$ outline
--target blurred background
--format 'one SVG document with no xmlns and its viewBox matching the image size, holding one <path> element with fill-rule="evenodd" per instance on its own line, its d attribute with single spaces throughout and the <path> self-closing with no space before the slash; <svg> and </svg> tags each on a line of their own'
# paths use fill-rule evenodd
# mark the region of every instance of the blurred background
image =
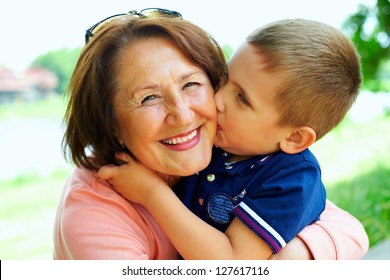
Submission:
<svg viewBox="0 0 390 280">
<path fill-rule="evenodd" d="M 0 16 L 0 259 L 52 259 L 52 231 L 57 202 L 63 186 L 72 166 L 63 159 L 61 141 L 64 129 L 62 119 L 66 105 L 65 90 L 83 44 L 85 30 L 103 18 L 114 14 L 151 7 L 160 7 L 179 11 L 187 19 L 199 25 L 212 34 L 224 48 L 228 58 L 245 37 L 256 28 L 274 20 L 298 17 L 322 21 L 339 28 L 355 42 L 361 55 L 364 74 L 364 84 L 357 102 L 341 124 L 312 148 L 323 168 L 323 177 L 330 199 L 359 219 L 369 235 L 371 248 L 390 237 L 390 30 L 390 0 L 351 0 L 347 1 L 331 0 L 322 1 L 294 0 L 253 1 L 247 0 L 233 1 L 173 0 L 169 1 L 103 0 L 33 0 L 14 0 L 1 3 Z"/>
</svg>

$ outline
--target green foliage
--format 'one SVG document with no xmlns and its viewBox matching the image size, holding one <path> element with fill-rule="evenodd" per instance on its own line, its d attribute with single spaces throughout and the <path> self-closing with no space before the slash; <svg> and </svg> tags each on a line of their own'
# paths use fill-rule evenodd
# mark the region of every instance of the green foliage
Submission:
<svg viewBox="0 0 390 280">
<path fill-rule="evenodd" d="M 389 83 L 390 77 L 385 77 L 380 73 L 386 73 L 384 68 L 386 63 L 390 58 L 390 53 L 389 49 L 390 41 L 390 1 L 386 0 L 378 0 L 375 8 L 360 4 L 357 12 L 349 17 L 345 22 L 343 28 L 351 37 L 357 46 L 358 49 L 361 56 L 364 80 L 364 87 L 374 92 L 381 91 L 390 91 Z"/>
<path fill-rule="evenodd" d="M 54 51 L 50 51 L 47 53 L 38 57 L 32 62 L 32 66 L 37 66 L 42 67 L 51 71 L 55 73 L 59 79 L 59 83 L 57 88 L 57 92 L 64 93 L 74 69 L 81 50 L 81 48 L 72 49 L 65 48 L 58 50 Z"/>
<path fill-rule="evenodd" d="M 225 44 L 223 47 L 223 51 L 227 62 L 228 61 L 229 61 L 231 57 L 233 52 L 233 48 L 228 44 Z"/>
</svg>

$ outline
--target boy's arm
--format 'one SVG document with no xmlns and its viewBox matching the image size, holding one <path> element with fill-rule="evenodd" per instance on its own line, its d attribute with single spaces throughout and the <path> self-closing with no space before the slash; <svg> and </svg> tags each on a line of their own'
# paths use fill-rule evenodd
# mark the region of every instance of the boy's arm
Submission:
<svg viewBox="0 0 390 280">
<path fill-rule="evenodd" d="M 152 215 L 159 223 L 171 241 L 184 259 L 268 259 L 272 253 L 271 248 L 250 229 L 237 218 L 234 219 L 225 233 L 221 232 L 213 227 L 209 225 L 192 213 L 188 208 L 184 206 L 170 188 L 164 188 L 164 192 L 155 192 L 150 198 L 144 205 L 150 211 Z"/>
<path fill-rule="evenodd" d="M 99 176 L 110 181 L 114 186 L 116 190 L 129 200 L 143 204 L 157 221 L 184 259 L 267 259 L 271 256 L 272 252 L 270 247 L 250 229 L 237 218 L 235 218 L 225 233 L 221 232 L 203 221 L 190 211 L 179 199 L 167 184 L 153 172 L 138 164 L 133 162 L 130 164 L 123 165 L 119 167 L 111 167 L 105 166 L 99 172 Z"/>
<path fill-rule="evenodd" d="M 270 260 L 313 260 L 314 258 L 309 248 L 304 242 L 303 240 L 298 237 L 294 237 L 291 241 L 287 243 L 285 247 L 283 247 L 280 251 L 275 254 L 271 255 Z M 329 246 L 329 244 L 326 244 L 322 247 Z"/>
</svg>

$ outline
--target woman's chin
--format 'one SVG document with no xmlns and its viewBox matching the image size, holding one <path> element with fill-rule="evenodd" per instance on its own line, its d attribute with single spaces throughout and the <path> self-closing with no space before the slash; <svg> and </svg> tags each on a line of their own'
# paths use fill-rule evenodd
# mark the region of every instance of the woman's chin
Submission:
<svg viewBox="0 0 390 280">
<path fill-rule="evenodd" d="M 184 176 L 189 176 L 194 174 L 206 168 L 209 164 L 211 160 L 211 152 L 206 154 L 208 155 L 203 155 L 203 157 L 194 157 L 189 161 L 185 163 L 182 162 L 182 164 L 178 165 L 176 171 L 175 169 L 176 173 L 171 175 Z"/>
</svg>

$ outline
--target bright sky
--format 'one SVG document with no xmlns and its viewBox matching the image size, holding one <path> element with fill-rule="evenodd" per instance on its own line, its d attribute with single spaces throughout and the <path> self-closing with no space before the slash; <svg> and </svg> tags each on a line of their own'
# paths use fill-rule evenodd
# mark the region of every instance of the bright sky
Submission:
<svg viewBox="0 0 390 280">
<path fill-rule="evenodd" d="M 359 3 L 374 4 L 377 0 L 253 0 L 227 0 L 223 1 L 215 0 L 139 0 L 3 0 L 0 11 L 0 64 L 14 69 L 21 70 L 28 66 L 38 55 L 65 47 L 74 48 L 83 45 L 85 30 L 98 21 L 110 15 L 150 7 L 157 7 L 175 10 L 181 12 L 184 18 L 202 27 L 213 35 L 220 44 L 228 43 L 234 48 L 251 32 L 256 28 L 266 23 L 283 18 L 293 18 L 297 17 L 318 20 L 340 28 L 342 23 L 348 15 L 356 11 Z"/>
</svg>

